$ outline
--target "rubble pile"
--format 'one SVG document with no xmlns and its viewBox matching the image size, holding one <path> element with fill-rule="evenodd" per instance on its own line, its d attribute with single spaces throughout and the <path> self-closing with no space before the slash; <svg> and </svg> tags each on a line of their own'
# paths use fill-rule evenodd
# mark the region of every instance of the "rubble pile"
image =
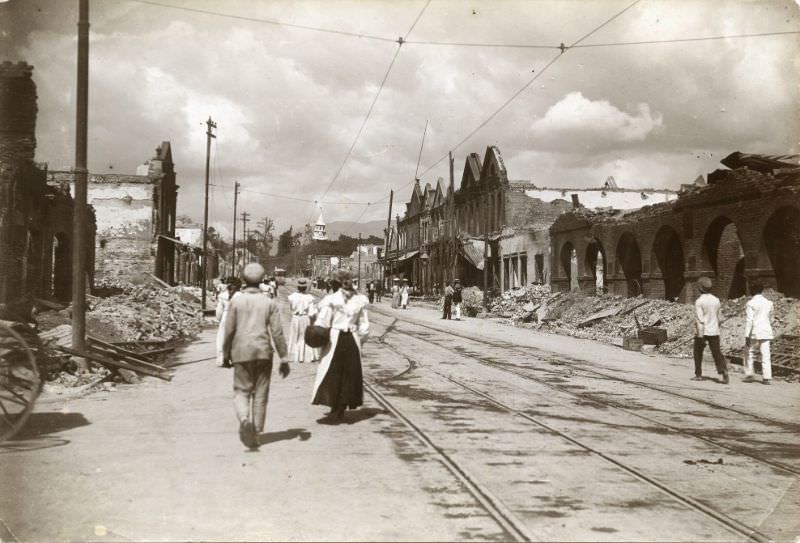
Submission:
<svg viewBox="0 0 800 543">
<path fill-rule="evenodd" d="M 630 298 L 613 295 L 587 296 L 578 292 L 549 294 L 549 287 L 532 286 L 507 292 L 493 302 L 491 312 L 498 317 L 511 320 L 513 324 L 571 336 L 592 339 L 621 346 L 624 337 L 635 336 L 642 328 L 657 327 L 667 330 L 667 341 L 656 348 L 657 352 L 674 356 L 691 357 L 694 334 L 694 309 L 692 305 L 641 297 Z M 800 369 L 800 358 L 797 338 L 800 334 L 800 300 L 783 297 L 775 290 L 766 290 L 763 294 L 775 304 L 774 316 L 775 350 L 791 354 L 777 357 L 774 363 Z M 721 344 L 725 355 L 742 358 L 744 350 L 745 307 L 748 297 L 722 301 L 721 311 Z"/>
<path fill-rule="evenodd" d="M 469 317 L 476 317 L 483 309 L 483 291 L 476 287 L 468 287 L 463 289 L 462 294 L 462 310 L 464 314 Z"/>
<path fill-rule="evenodd" d="M 135 285 L 131 284 L 113 285 L 121 290 L 120 293 L 96 300 L 87 314 L 87 328 L 90 335 L 109 342 L 122 342 L 152 340 L 167 341 L 193 336 L 199 332 L 203 322 L 199 307 L 199 302 L 192 291 L 183 287 L 166 288 L 147 284 Z"/>
</svg>

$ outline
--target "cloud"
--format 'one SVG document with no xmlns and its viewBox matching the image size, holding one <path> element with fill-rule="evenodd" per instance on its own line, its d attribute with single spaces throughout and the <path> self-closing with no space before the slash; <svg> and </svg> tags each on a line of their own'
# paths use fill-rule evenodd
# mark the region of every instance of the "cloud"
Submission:
<svg viewBox="0 0 800 543">
<path fill-rule="evenodd" d="M 543 117 L 533 122 L 530 128 L 531 141 L 535 146 L 554 150 L 565 149 L 600 149 L 642 141 L 647 138 L 649 134 L 663 125 L 663 116 L 658 113 L 652 113 L 648 104 L 644 103 L 638 104 L 632 113 L 622 111 L 606 100 L 593 101 L 583 96 L 582 92 L 571 92 L 547 110 Z"/>
</svg>

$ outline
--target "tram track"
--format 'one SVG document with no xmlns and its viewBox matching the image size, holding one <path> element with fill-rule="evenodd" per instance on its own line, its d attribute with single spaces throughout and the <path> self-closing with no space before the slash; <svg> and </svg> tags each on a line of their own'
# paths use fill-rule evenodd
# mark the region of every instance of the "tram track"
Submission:
<svg viewBox="0 0 800 543">
<path fill-rule="evenodd" d="M 783 427 L 789 426 L 796 431 L 800 431 L 800 425 L 792 424 L 721 404 L 708 400 L 681 393 L 649 383 L 622 377 L 601 371 L 585 367 L 581 362 L 555 353 L 550 353 L 553 357 L 558 358 L 561 366 L 566 366 L 573 371 L 586 373 L 640 387 L 649 389 L 683 399 L 688 400 L 716 409 L 720 409 Z M 498 349 L 514 352 L 528 358 L 536 358 L 541 361 L 545 361 L 542 357 L 533 355 L 530 351 L 532 349 L 542 353 L 542 349 L 532 348 L 528 350 L 511 343 L 488 340 L 423 323 L 413 320 L 403 320 L 402 324 L 423 328 Z M 380 308 L 372 308 L 373 312 L 388 318 L 393 318 L 391 314 Z M 394 331 L 414 336 L 400 330 L 395 326 Z M 507 369 L 493 363 L 493 367 L 500 369 Z M 418 338 L 424 341 L 431 341 L 427 338 Z M 464 356 L 473 356 L 462 352 Z"/>
<path fill-rule="evenodd" d="M 487 392 L 478 389 L 452 376 L 440 372 L 420 362 L 386 341 L 384 336 L 379 343 L 405 359 L 409 364 L 409 368 L 423 368 L 454 384 L 514 417 L 518 417 L 544 430 L 597 457 L 663 493 L 679 503 L 704 515 L 731 532 L 750 540 L 760 543 L 770 541 L 770 537 L 714 508 L 707 505 L 647 475 L 637 468 L 619 460 L 523 411 L 514 408 Z M 391 412 L 413 430 L 418 437 L 440 455 L 448 467 L 464 484 L 493 518 L 519 541 L 529 541 L 534 539 L 524 530 L 524 524 L 518 519 L 498 500 L 437 444 L 426 433 L 370 383 L 365 383 L 367 390 L 383 407 Z M 523 528 L 512 532 L 508 526 Z"/>
<path fill-rule="evenodd" d="M 459 351 L 460 356 L 471 359 L 485 366 L 509 373 L 553 390 L 596 405 L 614 409 L 625 414 L 665 428 L 671 432 L 690 437 L 739 455 L 745 456 L 765 465 L 796 476 L 800 476 L 800 469 L 784 463 L 759 456 L 739 447 L 718 441 L 695 432 L 672 425 L 627 408 L 614 401 L 600 398 L 594 394 L 577 392 L 549 383 L 530 374 L 534 370 L 525 371 L 497 364 L 480 356 Z M 426 337 L 424 341 L 434 344 L 443 349 L 448 347 Z M 403 332 L 394 327 L 392 332 L 406 334 L 414 338 L 415 336 L 407 332 Z"/>
</svg>

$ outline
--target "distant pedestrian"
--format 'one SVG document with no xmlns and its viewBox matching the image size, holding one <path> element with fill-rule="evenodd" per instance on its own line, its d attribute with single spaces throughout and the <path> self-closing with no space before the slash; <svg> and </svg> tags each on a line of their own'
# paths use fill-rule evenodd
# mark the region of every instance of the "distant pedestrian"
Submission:
<svg viewBox="0 0 800 543">
<path fill-rule="evenodd" d="M 353 409 L 363 404 L 363 389 L 361 359 L 361 347 L 369 331 L 369 324 L 367 312 L 367 298 L 357 293 L 353 287 L 352 275 L 349 270 L 340 269 L 335 273 L 341 289 L 320 301 L 317 325 L 330 328 L 330 342 L 323 350 L 314 385 L 312 399 L 313 405 L 326 405 L 332 409 L 328 415 L 330 422 L 340 422 L 346 409 Z"/>
<path fill-rule="evenodd" d="M 307 279 L 301 277 L 297 282 L 297 291 L 288 296 L 288 300 L 292 317 L 290 325 L 288 344 L 289 356 L 293 362 L 302 363 L 307 361 L 311 362 L 318 359 L 318 351 L 305 343 L 305 331 L 317 313 L 312 295 L 306 292 L 308 283 Z"/>
<path fill-rule="evenodd" d="M 772 325 L 774 304 L 762 295 L 763 287 L 760 283 L 751 283 L 750 290 L 753 295 L 746 305 L 745 344 L 745 376 L 744 381 L 748 382 L 754 379 L 754 365 L 753 360 L 758 350 L 760 354 L 760 359 L 762 370 L 762 383 L 766 385 L 771 384 L 772 375 L 771 370 L 771 341 L 774 337 Z"/>
<path fill-rule="evenodd" d="M 373 304 L 375 300 L 376 288 L 375 282 L 374 281 L 370 281 L 367 286 L 368 296 L 368 300 L 370 304 Z"/>
<path fill-rule="evenodd" d="M 383 281 L 382 280 L 377 283 L 376 292 L 376 296 L 378 304 L 382 301 L 382 297 L 384 289 Z"/>
<path fill-rule="evenodd" d="M 391 307 L 394 309 L 398 309 L 400 306 L 400 293 L 399 278 L 393 278 L 393 284 L 391 289 L 392 295 L 392 303 Z"/>
<path fill-rule="evenodd" d="M 279 372 L 284 379 L 290 372 L 285 341 L 277 303 L 262 293 L 259 286 L 264 276 L 264 269 L 260 264 L 252 263 L 246 266 L 242 274 L 247 287 L 231 301 L 226 322 L 224 347 L 225 357 L 234 365 L 234 404 L 239 424 L 239 437 L 243 444 L 250 448 L 258 448 L 258 435 L 264 428 L 273 361 L 273 342 L 281 361 Z"/>
<path fill-rule="evenodd" d="M 455 320 L 459 321 L 463 319 L 461 319 L 461 313 L 463 298 L 463 289 L 459 279 L 454 279 L 453 284 L 453 292 L 452 301 L 453 307 L 455 314 Z"/>
<path fill-rule="evenodd" d="M 452 320 L 452 306 L 454 290 L 449 280 L 446 284 L 444 291 L 443 314 L 442 319 Z"/>
<path fill-rule="evenodd" d="M 400 304 L 402 309 L 407 309 L 408 304 L 409 300 L 410 288 L 408 279 L 403 279 L 403 284 L 401 288 L 400 295 Z"/>
<path fill-rule="evenodd" d="M 231 300 L 239 293 L 241 286 L 241 281 L 235 277 L 230 277 L 221 283 L 225 288 L 218 293 L 215 314 L 219 324 L 216 341 L 217 351 L 217 360 L 216 365 L 219 367 L 231 367 L 226 362 L 224 353 L 225 323 Z"/>
<path fill-rule="evenodd" d="M 721 351 L 720 345 L 719 314 L 721 305 L 719 299 L 711 293 L 713 284 L 709 277 L 700 277 L 696 283 L 697 287 L 701 294 L 695 302 L 695 324 L 694 355 L 695 375 L 691 380 L 702 380 L 702 363 L 706 342 L 709 345 L 715 364 L 718 373 L 721 377 L 723 384 L 729 384 L 729 379 L 726 361 Z"/>
</svg>

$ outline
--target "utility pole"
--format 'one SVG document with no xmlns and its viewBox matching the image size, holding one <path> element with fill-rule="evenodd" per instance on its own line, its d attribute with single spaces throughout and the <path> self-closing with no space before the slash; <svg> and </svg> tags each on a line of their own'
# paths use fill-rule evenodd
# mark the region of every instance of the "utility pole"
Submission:
<svg viewBox="0 0 800 543">
<path fill-rule="evenodd" d="M 244 242 L 243 259 L 243 263 L 246 265 L 249 261 L 248 250 L 249 252 L 248 243 L 248 235 L 247 224 L 249 221 L 249 212 L 241 212 L 241 219 L 243 224 Z"/>
<path fill-rule="evenodd" d="M 205 187 L 204 210 L 203 236 L 202 257 L 202 284 L 201 307 L 205 311 L 206 303 L 207 272 L 208 268 L 207 248 L 208 236 L 208 205 L 210 162 L 210 153 L 211 139 L 216 137 L 212 131 L 217 125 L 213 122 L 210 116 L 206 122 L 207 128 L 206 164 L 205 162 Z"/>
<path fill-rule="evenodd" d="M 72 348 L 79 351 L 85 351 L 85 338 L 86 326 L 85 315 L 86 307 L 87 199 L 88 186 L 87 155 L 88 125 L 89 16 L 89 0 L 79 0 L 77 65 L 76 116 L 75 151 L 75 183 L 72 252 Z M 88 370 L 88 364 L 85 359 L 79 359 L 78 363 L 81 370 Z"/>
<path fill-rule="evenodd" d="M 263 221 L 260 221 L 259 224 L 263 224 L 263 240 L 265 252 L 267 257 L 269 256 L 267 249 L 267 242 L 269 233 L 272 229 L 274 224 L 269 217 L 264 217 Z"/>
<path fill-rule="evenodd" d="M 483 308 L 486 312 L 488 305 L 488 279 L 489 255 L 488 251 L 489 247 L 489 219 L 488 214 L 485 214 L 484 229 L 484 258 L 483 281 Z"/>
<path fill-rule="evenodd" d="M 451 198 L 448 203 L 449 207 L 448 211 L 449 227 L 448 245 L 450 251 L 449 260 L 447 264 L 448 270 L 448 280 L 455 279 L 456 272 L 455 241 L 457 234 L 458 225 L 456 224 L 455 209 L 454 167 L 454 158 L 451 150 L 449 153 L 449 172 L 450 176 L 448 193 Z"/>
<path fill-rule="evenodd" d="M 358 289 L 362 288 L 361 287 L 361 234 L 359 231 L 358 236 L 358 245 L 357 249 L 358 253 L 357 255 L 358 265 L 358 280 L 357 278 L 358 284 Z"/>
<path fill-rule="evenodd" d="M 391 225 L 391 220 L 393 201 L 393 190 L 390 190 L 389 213 L 388 211 L 387 226 L 385 240 L 385 244 L 384 267 L 388 269 L 388 278 L 391 279 L 391 261 L 389 261 L 389 251 L 390 247 L 389 245 L 390 241 Z M 391 285 L 382 285 L 385 287 L 389 287 Z M 384 273 L 386 279 L 386 270 Z"/>
<path fill-rule="evenodd" d="M 400 243 L 399 218 L 399 214 L 397 214 L 396 217 L 396 241 L 397 259 L 397 264 L 396 273 L 400 272 L 399 271 L 399 257 Z"/>
<path fill-rule="evenodd" d="M 233 224 L 232 261 L 232 275 L 236 275 L 237 258 L 236 255 L 236 233 L 237 213 L 238 193 L 239 195 L 240 185 L 238 181 L 235 184 L 234 200 L 233 215 Z"/>
</svg>

